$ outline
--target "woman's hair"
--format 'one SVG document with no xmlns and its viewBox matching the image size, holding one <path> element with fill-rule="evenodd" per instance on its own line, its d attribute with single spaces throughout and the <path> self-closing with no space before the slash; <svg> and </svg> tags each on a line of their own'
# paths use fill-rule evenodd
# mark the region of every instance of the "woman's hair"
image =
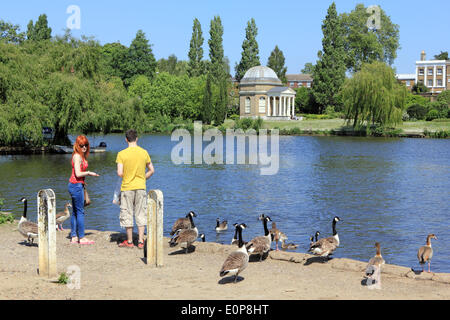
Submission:
<svg viewBox="0 0 450 320">
<path fill-rule="evenodd" d="M 73 155 L 76 153 L 80 155 L 84 161 L 88 156 L 90 151 L 90 147 L 89 142 L 86 136 L 82 135 L 79 135 L 76 140 L 74 144 L 73 149 L 74 150 Z M 80 145 L 87 145 L 87 149 L 86 153 L 83 153 L 81 149 Z"/>
</svg>

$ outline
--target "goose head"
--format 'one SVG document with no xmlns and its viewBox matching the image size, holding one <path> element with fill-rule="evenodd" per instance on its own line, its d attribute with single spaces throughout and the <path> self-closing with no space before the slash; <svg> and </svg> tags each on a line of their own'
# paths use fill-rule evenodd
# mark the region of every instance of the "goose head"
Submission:
<svg viewBox="0 0 450 320">
<path fill-rule="evenodd" d="M 22 197 L 22 198 L 17 201 L 19 202 L 25 202 L 28 200 L 24 197 Z"/>
<path fill-rule="evenodd" d="M 205 234 L 201 233 L 203 234 L 200 234 L 199 238 L 200 237 L 202 241 L 203 242 L 207 241 L 205 239 Z"/>
<path fill-rule="evenodd" d="M 190 217 L 189 216 L 193 217 L 197 217 L 197 214 L 195 212 L 191 211 L 190 211 L 187 215 L 186 217 Z"/>
<path fill-rule="evenodd" d="M 334 222 L 338 222 L 342 220 L 337 216 L 335 216 L 333 220 Z"/>
</svg>

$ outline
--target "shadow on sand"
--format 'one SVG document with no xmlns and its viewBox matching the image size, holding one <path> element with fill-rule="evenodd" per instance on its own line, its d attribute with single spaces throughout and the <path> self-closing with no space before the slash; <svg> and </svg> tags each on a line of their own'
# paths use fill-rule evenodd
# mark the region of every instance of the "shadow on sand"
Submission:
<svg viewBox="0 0 450 320">
<path fill-rule="evenodd" d="M 238 283 L 246 279 L 240 276 L 237 277 L 236 282 L 235 281 L 235 276 L 229 276 L 224 278 L 223 278 L 218 281 L 218 285 L 219 284 L 223 285 L 233 283 Z"/>
</svg>

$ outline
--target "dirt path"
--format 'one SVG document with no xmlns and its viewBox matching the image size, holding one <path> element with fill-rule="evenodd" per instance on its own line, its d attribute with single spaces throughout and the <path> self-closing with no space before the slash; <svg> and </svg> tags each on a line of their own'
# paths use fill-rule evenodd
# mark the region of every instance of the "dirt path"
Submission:
<svg viewBox="0 0 450 320">
<path fill-rule="evenodd" d="M 237 284 L 232 283 L 233 278 L 219 278 L 219 271 L 225 258 L 235 247 L 213 243 L 195 243 L 195 251 L 186 255 L 178 248 L 169 248 L 165 242 L 164 268 L 151 268 L 144 263 L 142 250 L 117 248 L 117 241 L 125 235 L 113 232 L 88 231 L 88 236 L 97 242 L 94 246 L 81 247 L 77 245 L 70 244 L 67 238 L 69 231 L 57 232 L 57 262 L 58 274 L 66 271 L 69 266 L 76 265 L 81 269 L 81 288 L 77 290 L 55 283 L 54 279 L 42 279 L 37 275 L 38 255 L 38 247 L 25 246 L 23 237 L 18 233 L 16 224 L 0 225 L 0 299 L 168 299 L 173 300 L 190 299 L 194 300 L 211 299 L 260 299 L 264 300 L 295 299 L 450 299 L 450 274 L 425 274 L 417 276 L 407 268 L 386 265 L 383 269 L 381 290 L 370 290 L 362 284 L 365 263 L 347 259 L 334 259 L 324 264 L 306 254 L 272 251 L 264 262 L 251 262 Z"/>
</svg>

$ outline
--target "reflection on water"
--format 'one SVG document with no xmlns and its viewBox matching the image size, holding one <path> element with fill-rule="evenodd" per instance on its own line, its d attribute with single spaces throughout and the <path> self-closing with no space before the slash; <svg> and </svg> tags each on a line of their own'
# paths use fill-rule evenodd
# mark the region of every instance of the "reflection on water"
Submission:
<svg viewBox="0 0 450 320">
<path fill-rule="evenodd" d="M 245 240 L 263 233 L 262 223 L 256 220 L 260 213 L 268 214 L 289 238 L 288 242 L 298 243 L 300 253 L 308 250 L 309 236 L 319 229 L 323 237 L 331 234 L 331 220 L 336 214 L 343 220 L 336 226 L 342 243 L 335 256 L 367 260 L 375 253 L 374 242 L 381 242 L 382 254 L 387 262 L 418 268 L 416 254 L 419 247 L 424 244 L 428 233 L 435 233 L 439 240 L 434 242 L 433 267 L 435 271 L 450 272 L 450 246 L 445 245 L 450 237 L 449 219 L 450 177 L 450 140 L 410 139 L 383 139 L 343 137 L 280 137 L 280 169 L 277 175 L 261 177 L 259 165 L 173 165 L 169 155 L 177 142 L 171 142 L 169 136 L 148 136 L 141 137 L 139 144 L 148 150 L 157 172 L 147 183 L 147 189 L 160 188 L 164 194 L 164 230 L 167 237 L 174 221 L 191 210 L 197 212 L 196 224 L 207 240 L 229 244 L 233 236 L 233 223 L 244 222 L 250 227 L 243 232 Z M 0 156 L 0 196 L 6 199 L 5 206 L 19 217 L 22 211 L 21 203 L 16 201 L 23 196 L 28 197 L 30 218 L 36 220 L 36 194 L 39 189 L 51 188 L 55 191 L 58 211 L 62 211 L 65 201 L 69 200 L 67 185 L 71 170 L 70 155 L 31 155 L 27 156 Z M 108 151 L 104 154 L 90 154 L 89 169 L 100 174 L 98 178 L 88 177 L 88 189 L 93 202 L 87 209 L 87 228 L 120 231 L 118 218 L 119 208 L 111 203 L 117 181 L 115 160 L 118 151 L 126 147 L 123 135 L 108 135 L 90 143 L 108 142 Z M 229 229 L 221 234 L 215 232 L 215 222 L 218 217 L 229 222 Z M 64 228 L 71 228 L 67 220 Z"/>
</svg>

